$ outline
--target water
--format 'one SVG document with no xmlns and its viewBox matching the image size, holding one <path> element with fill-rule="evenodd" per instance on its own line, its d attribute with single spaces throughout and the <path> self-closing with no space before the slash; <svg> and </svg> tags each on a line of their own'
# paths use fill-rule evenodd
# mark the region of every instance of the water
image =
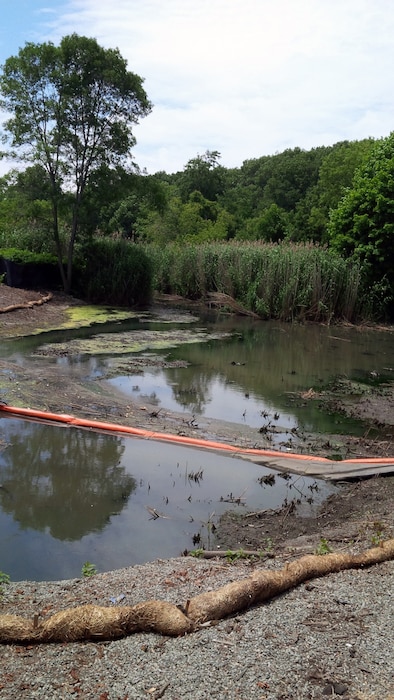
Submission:
<svg viewBox="0 0 394 700">
<path fill-rule="evenodd" d="M 215 545 L 212 524 L 229 507 L 240 511 L 280 507 L 285 499 L 299 498 L 306 509 L 312 496 L 316 504 L 335 488 L 316 482 L 296 477 L 287 482 L 277 475 L 274 486 L 262 486 L 258 479 L 269 471 L 249 462 L 191 448 L 96 433 L 68 427 L 55 427 L 13 418 L 0 417 L 0 432 L 5 447 L 0 451 L 0 569 L 16 580 L 26 579 L 47 580 L 79 576 L 84 561 L 91 561 L 102 571 L 178 554 L 185 549 L 192 549 L 197 538 L 208 548 Z M 394 357 L 391 333 L 347 328 L 305 327 L 221 317 L 214 323 L 206 321 L 206 330 L 231 334 L 223 340 L 183 345 L 163 352 L 169 361 L 187 360 L 189 367 L 150 368 L 141 373 L 118 372 L 118 360 L 112 349 L 122 333 L 122 339 L 133 338 L 148 330 L 169 331 L 169 324 L 128 322 L 1 343 L 0 356 L 19 364 L 53 368 L 67 376 L 79 376 L 89 383 L 113 373 L 108 385 L 129 395 L 155 404 L 158 409 L 172 409 L 193 414 L 197 423 L 209 417 L 249 425 L 256 429 L 270 422 L 285 432 L 299 427 L 314 432 L 363 433 L 362 423 L 323 413 L 314 403 L 294 401 L 301 391 L 324 385 L 337 376 L 368 383 L 393 378 Z M 58 349 L 59 343 L 72 341 L 72 355 L 41 357 L 33 356 L 44 342 Z M 85 341 L 94 342 L 96 335 L 105 333 L 105 351 L 98 354 L 86 351 Z M 188 325 L 186 333 L 201 331 L 201 322 Z M 241 504 L 228 503 L 240 497 Z M 153 509 L 163 517 L 152 517 Z M 130 358 L 126 350 L 122 360 Z"/>
<path fill-rule="evenodd" d="M 257 479 L 271 472 L 265 468 L 243 460 L 191 448 L 98 433 L 70 427 L 51 426 L 13 418 L 0 418 L 1 433 L 7 446 L 0 454 L 0 524 L 1 570 L 7 572 L 13 580 L 53 580 L 80 576 L 83 563 L 90 560 L 102 571 L 171 556 L 179 556 L 184 549 L 193 549 L 196 537 L 201 539 L 197 546 L 215 547 L 211 526 L 223 512 L 231 508 L 241 512 L 279 507 L 285 499 L 299 499 L 308 513 L 311 508 L 310 499 L 316 504 L 334 488 L 307 478 L 292 477 L 289 481 L 277 476 L 275 486 L 261 485 Z M 240 504 L 228 503 L 239 498 Z"/>
<path fill-rule="evenodd" d="M 236 319 L 222 322 L 222 331 L 233 333 L 231 337 L 223 340 L 177 347 L 167 355 L 169 360 L 185 360 L 190 364 L 187 368 L 148 369 L 142 374 L 121 374 L 110 380 L 112 385 L 129 396 L 150 399 L 157 407 L 195 414 L 196 418 L 209 417 L 248 425 L 259 429 L 269 421 L 285 431 L 299 428 L 313 432 L 362 435 L 365 427 L 357 421 L 319 410 L 314 402 L 306 402 L 300 406 L 299 393 L 313 387 L 322 388 L 338 375 L 356 381 L 370 382 L 376 372 L 380 381 L 394 379 L 394 354 L 392 333 L 361 330 L 353 328 L 329 328 L 322 326 L 301 326 Z"/>
</svg>

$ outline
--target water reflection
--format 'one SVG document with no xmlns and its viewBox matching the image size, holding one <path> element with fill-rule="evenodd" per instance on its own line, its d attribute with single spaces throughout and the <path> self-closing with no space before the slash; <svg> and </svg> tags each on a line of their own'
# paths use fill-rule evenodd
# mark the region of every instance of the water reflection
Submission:
<svg viewBox="0 0 394 700">
<path fill-rule="evenodd" d="M 70 427 L 64 428 L 1 417 L 0 426 L 8 444 L 0 453 L 0 567 L 14 579 L 53 580 L 80 576 L 83 562 L 90 560 L 102 571 L 178 555 L 186 548 L 191 550 L 195 543 L 210 549 L 215 547 L 213 526 L 222 513 L 230 509 L 240 512 L 278 507 L 295 499 L 302 515 L 310 514 L 311 508 L 334 490 L 334 486 L 303 477 L 277 478 L 274 485 L 260 478 L 272 471 L 262 466 L 224 454 L 134 438 L 115 437 Z M 262 549 L 269 533 L 262 533 Z"/>
<path fill-rule="evenodd" d="M 380 378 L 393 379 L 394 352 L 391 333 L 338 327 L 334 329 L 321 326 L 302 326 L 271 323 L 259 323 L 238 319 L 219 326 L 225 331 L 232 333 L 232 337 L 206 343 L 185 345 L 174 349 L 166 356 L 170 360 L 186 360 L 190 366 L 145 370 L 144 375 L 122 374 L 110 380 L 112 385 L 128 394 L 137 394 L 155 401 L 160 407 L 238 423 L 244 422 L 252 427 L 258 428 L 265 424 L 264 413 L 270 414 L 270 419 L 279 414 L 274 422 L 277 427 L 286 430 L 298 427 L 315 432 L 362 434 L 364 427 L 356 421 L 322 412 L 317 402 L 310 401 L 300 402 L 298 394 L 311 388 L 322 388 L 335 377 L 342 376 L 359 381 L 361 377 L 367 379 L 376 372 Z"/>
<path fill-rule="evenodd" d="M 8 448 L 0 452 L 0 502 L 3 511 L 13 516 L 22 529 L 30 528 L 48 533 L 59 540 L 78 540 L 90 532 L 102 530 L 108 523 L 111 516 L 120 513 L 125 506 L 131 493 L 136 487 L 135 479 L 127 473 L 121 461 L 125 449 L 122 440 L 115 436 L 104 436 L 93 432 L 62 429 L 54 430 L 45 425 L 10 419 L 2 419 L 2 436 Z"/>
</svg>

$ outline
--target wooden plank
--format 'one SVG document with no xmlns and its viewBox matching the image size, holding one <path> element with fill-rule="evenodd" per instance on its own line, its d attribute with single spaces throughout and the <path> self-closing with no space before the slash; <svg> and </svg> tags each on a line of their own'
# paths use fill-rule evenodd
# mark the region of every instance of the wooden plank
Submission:
<svg viewBox="0 0 394 700">
<path fill-rule="evenodd" d="M 392 463 L 382 462 L 382 465 L 377 462 L 372 464 L 368 462 L 363 463 L 361 459 L 356 462 L 339 461 L 325 462 L 309 460 L 304 462 L 297 459 L 293 459 L 289 453 L 282 458 L 272 457 L 263 457 L 238 453 L 235 456 L 280 472 L 290 472 L 294 474 L 323 479 L 329 481 L 335 481 L 348 480 L 368 477 L 376 475 L 385 475 L 394 474 L 394 457 Z"/>
</svg>

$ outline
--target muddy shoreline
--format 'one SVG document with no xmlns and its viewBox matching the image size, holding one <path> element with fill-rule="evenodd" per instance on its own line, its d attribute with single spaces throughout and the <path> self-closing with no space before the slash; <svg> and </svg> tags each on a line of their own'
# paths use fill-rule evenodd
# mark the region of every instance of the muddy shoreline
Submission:
<svg viewBox="0 0 394 700">
<path fill-rule="evenodd" d="M 394 517 L 391 506 L 394 494 L 394 477 L 379 477 L 352 484 L 343 484 L 333 496 L 320 507 L 313 518 L 304 518 L 298 511 L 296 499 L 293 504 L 285 504 L 279 511 L 237 516 L 229 514 L 222 517 L 216 535 L 220 549 L 261 549 L 291 554 L 315 551 L 322 539 L 335 543 L 335 547 L 350 548 L 356 544 L 370 546 L 375 540 L 392 536 L 394 529 Z M 81 417 L 127 424 L 156 431 L 214 440 L 244 447 L 268 448 L 270 444 L 259 431 L 245 425 L 204 418 L 197 420 L 191 415 L 165 410 L 158 411 L 154 404 L 133 401 L 110 388 L 105 381 L 90 383 L 77 376 L 72 380 L 63 378 L 57 369 L 43 369 L 36 363 L 24 369 L 6 360 L 0 360 L 1 399 L 12 405 L 28 406 L 57 413 L 72 413 Z M 351 387 L 322 392 L 319 398 L 322 404 L 350 416 L 362 417 L 367 427 L 364 437 L 306 434 L 302 435 L 302 449 L 309 454 L 326 456 L 332 445 L 344 457 L 380 457 L 393 455 L 394 417 L 394 385 L 385 385 L 362 395 L 353 392 Z M 80 301 L 58 294 L 45 304 L 16 309 L 0 315 L 0 333 L 3 338 L 29 334 L 61 327 L 67 318 L 70 307 L 82 305 Z M 0 285 L 0 308 L 41 298 L 40 292 L 14 289 Z M 175 318 L 185 312 L 162 303 L 154 309 L 159 316 Z M 150 353 L 146 358 L 139 356 L 137 361 L 141 371 L 151 363 L 164 363 L 165 359 Z M 309 397 L 299 397 L 305 401 Z"/>
</svg>

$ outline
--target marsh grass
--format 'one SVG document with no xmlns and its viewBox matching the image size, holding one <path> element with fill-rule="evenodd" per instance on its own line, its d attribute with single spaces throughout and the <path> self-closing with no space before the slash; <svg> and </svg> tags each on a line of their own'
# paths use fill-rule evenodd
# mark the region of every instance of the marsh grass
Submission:
<svg viewBox="0 0 394 700">
<path fill-rule="evenodd" d="M 79 295 L 93 303 L 98 303 L 119 306 L 141 306 L 150 302 L 152 290 L 152 282 L 151 261 L 142 248 L 136 245 L 123 241 L 102 238 L 91 242 L 83 247 L 79 252 L 77 260 L 75 278 L 75 290 Z"/>
<path fill-rule="evenodd" d="M 209 292 L 215 291 L 227 294 L 264 319 L 315 321 L 327 323 L 334 319 L 355 320 L 362 271 L 360 265 L 346 260 L 329 249 L 313 244 L 270 243 L 252 242 L 232 242 L 181 246 L 172 243 L 163 248 L 149 246 L 145 249 L 153 265 L 154 288 L 157 292 L 175 294 L 192 299 L 202 299 Z"/>
</svg>

